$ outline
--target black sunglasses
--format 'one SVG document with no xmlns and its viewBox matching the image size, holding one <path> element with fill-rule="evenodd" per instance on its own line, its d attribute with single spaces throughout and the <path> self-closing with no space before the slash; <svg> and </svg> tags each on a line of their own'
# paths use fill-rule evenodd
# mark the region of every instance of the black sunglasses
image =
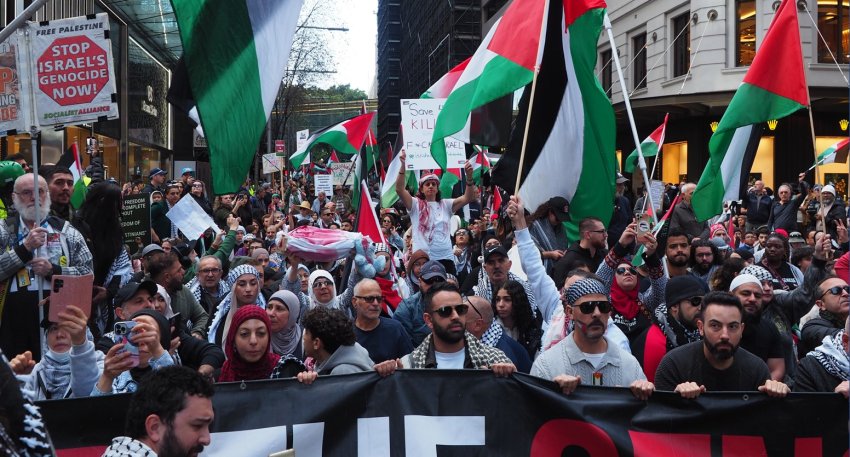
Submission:
<svg viewBox="0 0 850 457">
<path fill-rule="evenodd" d="M 437 283 L 445 282 L 447 280 L 446 279 L 439 276 L 437 276 L 427 279 L 423 279 L 424 283 L 428 285 L 433 285 Z"/>
<path fill-rule="evenodd" d="M 458 304 L 456 305 L 449 305 L 438 308 L 432 311 L 433 314 L 436 314 L 443 318 L 449 318 L 455 311 L 459 316 L 463 316 L 467 314 L 469 309 L 469 305 L 465 304 Z"/>
<path fill-rule="evenodd" d="M 616 273 L 620 275 L 624 274 L 627 270 L 632 276 L 637 276 L 637 270 L 633 267 L 627 267 L 629 268 L 624 267 L 620 267 L 616 269 Z"/>
<path fill-rule="evenodd" d="M 824 291 L 820 298 L 822 298 L 828 293 L 829 293 L 836 296 L 840 296 L 842 291 L 846 292 L 850 295 L 850 285 L 845 285 L 843 286 L 834 286 Z"/>
<path fill-rule="evenodd" d="M 333 283 L 332 283 L 328 281 L 315 281 L 312 286 L 312 288 L 331 287 Z"/>
<path fill-rule="evenodd" d="M 572 305 L 574 308 L 578 307 L 583 314 L 592 314 L 595 308 L 599 309 L 600 313 L 609 313 L 611 310 L 611 304 L 607 301 L 602 300 L 598 301 L 589 301 L 581 303 L 582 304 Z"/>
<path fill-rule="evenodd" d="M 690 302 L 692 306 L 697 307 L 701 305 L 703 298 L 702 296 L 694 296 L 689 299 Z"/>
</svg>

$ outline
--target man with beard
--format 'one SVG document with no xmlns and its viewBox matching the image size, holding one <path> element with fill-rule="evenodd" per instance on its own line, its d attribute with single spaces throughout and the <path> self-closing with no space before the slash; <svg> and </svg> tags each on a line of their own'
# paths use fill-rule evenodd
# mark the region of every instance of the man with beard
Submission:
<svg viewBox="0 0 850 457">
<path fill-rule="evenodd" d="M 478 284 L 473 287 L 474 294 L 492 302 L 498 290 L 509 280 L 513 280 L 519 282 L 523 287 L 527 296 L 532 309 L 536 311 L 537 307 L 534 294 L 528 281 L 524 280 L 510 272 L 512 262 L 509 258 L 505 249 L 500 243 L 494 246 L 485 249 L 483 256 L 484 263 L 482 267 L 484 271 L 479 273 Z"/>
<path fill-rule="evenodd" d="M 607 232 L 602 221 L 596 218 L 588 217 L 579 222 L 579 229 L 580 241 L 570 246 L 566 253 L 555 263 L 553 278 L 556 284 L 563 284 L 569 271 L 578 268 L 581 263 L 589 266 L 591 271 L 595 271 L 607 254 Z"/>
<path fill-rule="evenodd" d="M 419 285 L 419 291 L 401 302 L 393 315 L 393 319 L 401 323 L 411 340 L 413 346 L 419 345 L 426 339 L 431 331 L 424 318 L 425 312 L 424 296 L 432 286 L 447 281 L 447 274 L 441 262 L 428 260 L 427 254 L 422 251 L 417 251 L 412 258 L 410 272 L 411 276 L 416 278 Z M 419 268 L 415 266 L 423 260 L 425 261 Z"/>
<path fill-rule="evenodd" d="M 222 261 L 214 255 L 206 255 L 199 260 L 196 277 L 189 283 L 188 287 L 195 298 L 202 306 L 207 311 L 208 315 L 214 313 L 222 299 L 230 292 L 230 288 L 222 278 L 223 274 Z"/>
<path fill-rule="evenodd" d="M 647 381 L 637 360 L 605 337 L 605 333 L 612 308 L 605 286 L 600 280 L 588 278 L 575 282 L 566 292 L 567 312 L 575 323 L 575 330 L 560 342 L 539 356 L 532 366 L 531 375 L 555 381 L 567 395 L 573 392 L 577 386 L 583 382 L 597 386 L 628 386 L 636 397 L 642 400 L 647 399 L 654 390 L 654 385 Z"/>
<path fill-rule="evenodd" d="M 735 296 L 725 292 L 714 291 L 707 294 L 703 299 L 697 326 L 704 340 L 687 344 L 671 351 L 664 356 L 656 372 L 655 381 L 657 390 L 677 392 L 684 398 L 695 398 L 705 391 L 760 391 L 774 397 L 785 397 L 790 391 L 789 387 L 781 382 L 770 379 L 770 372 L 763 361 L 739 346 L 745 326 L 743 322 L 743 310 L 740 302 Z"/>
<path fill-rule="evenodd" d="M 655 309 L 654 314 L 653 324 L 635 339 L 631 347 L 632 353 L 641 364 L 647 377 L 650 381 L 654 380 L 656 370 L 665 353 L 678 347 L 701 339 L 697 326 L 697 319 L 703 297 L 707 292 L 707 288 L 698 278 L 689 275 L 673 277 L 667 282 L 665 293 L 665 303 Z"/>
<path fill-rule="evenodd" d="M 689 271 L 688 267 L 691 255 L 690 239 L 687 234 L 679 230 L 675 230 L 671 229 L 668 233 L 665 249 L 665 270 L 670 278 L 678 276 L 691 275 L 698 278 L 697 275 Z"/>
<path fill-rule="evenodd" d="M 821 191 L 822 205 L 818 210 L 815 216 L 817 220 L 816 225 L 816 230 L 824 231 L 830 235 L 834 239 L 838 239 L 838 230 L 839 224 L 843 225 L 846 220 L 846 211 L 844 202 L 840 200 L 836 199 L 836 192 L 834 186 L 828 184 L 824 186 Z"/>
<path fill-rule="evenodd" d="M 815 304 L 818 308 L 818 317 L 811 319 L 802 327 L 799 345 L 799 353 L 801 357 L 821 344 L 825 337 L 833 337 L 842 329 L 850 311 L 850 288 L 847 282 L 839 277 L 832 276 L 823 280 L 817 287 Z"/>
<path fill-rule="evenodd" d="M 375 370 L 382 376 L 388 375 L 400 368 L 429 369 L 491 369 L 498 377 L 506 377 L 516 371 L 516 367 L 501 350 L 485 345 L 466 330 L 466 321 L 470 306 L 463 299 L 457 286 L 447 281 L 432 285 L 424 295 L 424 320 L 433 333 L 411 352 L 400 360 L 389 360 L 375 366 Z"/>
<path fill-rule="evenodd" d="M 690 267 L 691 272 L 693 273 L 706 283 L 710 282 L 711 277 L 715 271 L 722 263 L 722 258 L 716 246 L 709 240 L 696 240 L 691 244 Z"/>
<path fill-rule="evenodd" d="M 126 436 L 120 436 L 113 439 L 111 444 L 106 450 L 102 457 L 144 456 L 174 457 L 196 457 L 211 443 L 210 425 L 215 417 L 211 398 L 214 394 L 213 384 L 202 375 L 186 367 L 172 366 L 155 371 L 148 376 L 133 396 L 128 407 L 125 429 Z"/>
<path fill-rule="evenodd" d="M 92 256 L 82 235 L 66 221 L 48 215 L 51 203 L 46 180 L 39 176 L 38 196 L 40 201 L 38 215 L 35 209 L 34 174 L 26 174 L 17 178 L 14 185 L 13 202 L 18 215 L 0 221 L 0 290 L 2 296 L 2 323 L 0 327 L 0 347 L 6 354 L 19 354 L 30 350 L 34 360 L 40 360 L 41 354 L 38 297 L 38 286 L 49 293 L 52 275 L 84 275 L 92 273 Z"/>
<path fill-rule="evenodd" d="M 51 203 L 50 214 L 70 222 L 73 215 L 70 201 L 74 184 L 74 179 L 69 168 L 61 166 L 55 165 L 42 167 L 39 174 L 47 180 Z"/>
<path fill-rule="evenodd" d="M 781 337 L 774 324 L 767 319 L 762 319 L 764 308 L 764 290 L 758 277 L 750 274 L 738 274 L 730 285 L 730 292 L 737 297 L 743 308 L 743 321 L 746 325 L 746 329 L 742 333 L 740 346 L 766 362 L 771 374 L 771 378 L 775 380 L 783 380 L 785 375 L 785 361 L 782 349 Z"/>
<path fill-rule="evenodd" d="M 180 313 L 182 318 L 191 334 L 200 339 L 206 339 L 206 330 L 209 318 L 208 314 L 195 298 L 190 290 L 183 286 L 182 282 L 185 272 L 176 254 L 172 252 L 168 253 L 155 253 L 148 262 L 148 272 L 150 279 L 166 289 L 171 297 L 171 306 L 174 313 Z"/>
</svg>

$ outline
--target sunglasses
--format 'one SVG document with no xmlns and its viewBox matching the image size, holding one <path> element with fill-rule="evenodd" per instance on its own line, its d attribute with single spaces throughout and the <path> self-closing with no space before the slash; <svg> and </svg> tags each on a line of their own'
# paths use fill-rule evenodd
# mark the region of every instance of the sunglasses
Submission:
<svg viewBox="0 0 850 457">
<path fill-rule="evenodd" d="M 574 308 L 578 307 L 583 314 L 592 314 L 595 308 L 599 309 L 600 313 L 609 313 L 612 309 L 610 302 L 602 300 L 598 301 L 588 301 L 577 305 L 573 305 Z"/>
<path fill-rule="evenodd" d="M 356 296 L 354 297 L 369 303 L 378 303 L 382 300 L 382 296 Z"/>
<path fill-rule="evenodd" d="M 432 278 L 427 279 L 423 279 L 424 282 L 429 285 L 433 285 L 437 283 L 445 282 L 447 280 L 441 277 L 437 276 Z"/>
<path fill-rule="evenodd" d="M 840 296 L 842 291 L 846 292 L 850 295 L 850 286 L 846 285 L 844 286 L 835 286 L 828 289 L 824 291 L 820 298 L 822 298 L 828 293 L 836 296 Z"/>
<path fill-rule="evenodd" d="M 616 273 L 619 275 L 623 275 L 627 270 L 632 276 L 637 276 L 637 270 L 633 267 L 620 267 L 616 269 Z"/>
<path fill-rule="evenodd" d="M 467 314 L 469 309 L 469 305 L 465 304 L 460 304 L 456 305 L 449 305 L 441 307 L 436 309 L 430 313 L 435 314 L 443 318 L 448 318 L 452 316 L 453 312 L 456 312 L 458 316 L 463 316 Z"/>
<path fill-rule="evenodd" d="M 439 185 L 439 183 L 438 181 L 428 180 L 430 181 L 426 181 L 423 185 L 423 187 L 428 187 L 433 186 L 435 187 Z"/>
<path fill-rule="evenodd" d="M 689 299 L 690 302 L 692 306 L 697 307 L 701 305 L 703 298 L 702 296 L 694 296 Z"/>
<path fill-rule="evenodd" d="M 317 281 L 313 283 L 312 288 L 317 289 L 323 287 L 332 287 L 332 283 L 329 281 Z"/>
</svg>

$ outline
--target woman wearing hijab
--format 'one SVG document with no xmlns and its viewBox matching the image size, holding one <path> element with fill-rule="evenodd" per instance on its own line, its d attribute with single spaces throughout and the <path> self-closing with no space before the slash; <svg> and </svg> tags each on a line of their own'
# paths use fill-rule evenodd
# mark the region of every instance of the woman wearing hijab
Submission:
<svg viewBox="0 0 850 457">
<path fill-rule="evenodd" d="M 231 285 L 231 292 L 222 300 L 217 309 L 208 333 L 208 342 L 221 346 L 225 336 L 229 330 L 234 316 L 238 309 L 246 305 L 255 305 L 265 310 L 266 302 L 260 294 L 261 284 L 259 273 L 255 267 L 243 264 L 233 268 L 228 275 L 227 283 Z"/>
<path fill-rule="evenodd" d="M 469 161 L 464 165 L 467 185 L 464 195 L 456 199 L 446 198 L 441 198 L 439 188 L 440 182 L 438 177 L 433 174 L 427 174 L 420 179 L 419 184 L 420 191 L 415 198 L 407 190 L 405 186 L 405 152 L 401 152 L 401 172 L 396 178 L 395 188 L 399 197 L 410 214 L 411 225 L 413 229 L 413 251 L 424 250 L 428 255 L 430 259 L 440 261 L 449 273 L 456 274 L 450 230 L 450 220 L 453 214 L 468 203 L 474 200 L 474 191 L 475 187 L 472 178 L 473 170 Z"/>
<path fill-rule="evenodd" d="M 272 351 L 282 356 L 289 355 L 301 356 L 302 352 L 302 329 L 298 323 L 301 312 L 299 300 L 295 294 L 287 290 L 282 290 L 277 292 L 270 297 L 266 311 L 270 320 L 272 340 Z"/>
<path fill-rule="evenodd" d="M 239 309 L 234 315 L 226 337 L 224 348 L 227 359 L 221 369 L 217 382 L 226 382 L 268 379 L 281 357 L 271 351 L 270 322 L 266 311 L 256 306 L 247 306 Z"/>
<path fill-rule="evenodd" d="M 308 286 L 310 309 L 317 307 L 321 307 L 333 309 L 339 309 L 345 312 L 351 318 L 351 313 L 350 309 L 344 309 L 337 294 L 335 284 L 331 275 L 328 271 L 322 270 L 316 270 L 309 275 Z"/>
</svg>

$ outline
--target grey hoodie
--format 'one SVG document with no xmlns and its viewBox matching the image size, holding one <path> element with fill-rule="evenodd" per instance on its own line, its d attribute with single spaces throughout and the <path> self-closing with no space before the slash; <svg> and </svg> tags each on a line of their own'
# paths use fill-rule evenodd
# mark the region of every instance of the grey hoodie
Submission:
<svg viewBox="0 0 850 457">
<path fill-rule="evenodd" d="M 316 365 L 316 372 L 320 375 L 333 375 L 355 373 L 373 370 L 374 363 L 370 358 L 367 350 L 355 342 L 353 346 L 341 346 L 324 362 Z"/>
</svg>

